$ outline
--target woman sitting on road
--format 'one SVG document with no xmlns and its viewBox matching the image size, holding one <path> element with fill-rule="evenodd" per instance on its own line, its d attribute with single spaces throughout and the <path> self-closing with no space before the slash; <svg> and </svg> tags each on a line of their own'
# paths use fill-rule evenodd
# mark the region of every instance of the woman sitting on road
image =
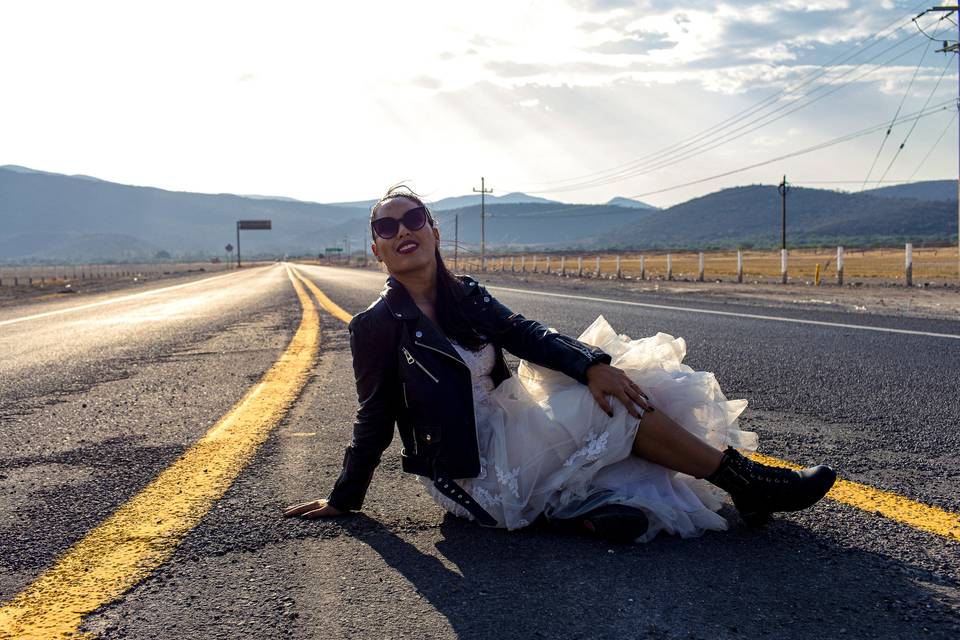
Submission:
<svg viewBox="0 0 960 640">
<path fill-rule="evenodd" d="M 341 473 L 329 497 L 288 508 L 284 515 L 311 518 L 336 516 L 360 509 L 375 469 L 398 426 L 403 470 L 420 475 L 431 496 L 448 511 L 486 525 L 517 530 L 541 518 L 562 527 L 617 541 L 650 541 L 660 530 L 690 538 L 707 530 L 726 530 L 727 522 L 715 512 L 722 504 L 713 485 L 728 492 L 744 521 L 761 525 L 773 512 L 806 509 L 824 496 L 835 481 L 835 472 L 825 465 L 798 471 L 760 465 L 737 452 L 756 450 L 756 434 L 739 430 L 737 418 L 747 401 L 726 401 L 713 375 L 681 365 L 685 342 L 662 333 L 638 341 L 617 335 L 601 316 L 575 341 L 505 308 L 472 278 L 450 274 L 438 250 L 440 234 L 428 209 L 413 191 L 395 186 L 371 208 L 372 250 L 390 274 L 377 302 L 352 320 L 349 329 L 360 407 Z M 502 350 L 522 358 L 517 376 L 511 376 Z"/>
</svg>

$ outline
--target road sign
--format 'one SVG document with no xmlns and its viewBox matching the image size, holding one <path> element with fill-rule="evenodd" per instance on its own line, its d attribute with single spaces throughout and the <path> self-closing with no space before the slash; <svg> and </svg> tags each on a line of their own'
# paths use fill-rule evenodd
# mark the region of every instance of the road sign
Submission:
<svg viewBox="0 0 960 640">
<path fill-rule="evenodd" d="M 228 244 L 225 246 L 225 250 L 227 253 L 231 253 L 233 250 L 233 246 L 232 244 Z"/>
<path fill-rule="evenodd" d="M 335 252 L 333 253 L 338 253 L 343 251 L 343 248 L 339 247 L 327 247 L 324 251 L 328 253 Z"/>
<path fill-rule="evenodd" d="M 237 222 L 239 229 L 248 230 L 271 230 L 271 220 L 241 220 Z"/>
<path fill-rule="evenodd" d="M 238 220 L 236 232 L 237 238 L 237 267 L 241 267 L 240 234 L 240 230 L 272 230 L 271 220 Z"/>
</svg>

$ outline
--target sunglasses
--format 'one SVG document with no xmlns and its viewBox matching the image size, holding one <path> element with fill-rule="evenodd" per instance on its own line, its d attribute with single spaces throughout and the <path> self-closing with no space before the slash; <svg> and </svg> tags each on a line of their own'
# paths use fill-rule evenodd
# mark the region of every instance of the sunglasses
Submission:
<svg viewBox="0 0 960 640">
<path fill-rule="evenodd" d="M 419 206 L 405 212 L 400 219 L 389 217 L 385 217 L 379 218 L 371 222 L 371 227 L 376 234 L 383 239 L 390 239 L 396 236 L 399 231 L 400 222 L 410 231 L 418 231 L 425 225 L 428 219 L 428 213 L 425 207 Z"/>
</svg>

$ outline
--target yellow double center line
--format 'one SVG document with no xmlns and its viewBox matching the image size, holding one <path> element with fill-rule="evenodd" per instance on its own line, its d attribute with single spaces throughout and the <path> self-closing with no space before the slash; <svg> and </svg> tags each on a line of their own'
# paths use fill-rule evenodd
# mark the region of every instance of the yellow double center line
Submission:
<svg viewBox="0 0 960 640">
<path fill-rule="evenodd" d="M 921 530 L 960 542 L 960 515 L 906 498 L 897 494 L 848 480 L 838 479 L 834 486 L 826 496 L 831 499 L 867 512 L 872 512 Z M 789 468 L 796 470 L 801 468 L 791 463 L 760 454 L 752 454 L 751 458 L 763 464 Z"/>
<path fill-rule="evenodd" d="M 300 324 L 286 350 L 260 381 L 189 450 L 103 523 L 89 533 L 21 593 L 0 609 L 0 638 L 48 638 L 75 635 L 84 617 L 102 606 L 117 599 L 169 559 L 184 536 L 199 523 L 216 501 L 220 499 L 300 394 L 316 355 L 319 342 L 319 319 L 317 309 L 301 285 L 302 277 L 288 267 L 288 274 L 303 309 Z"/>
</svg>

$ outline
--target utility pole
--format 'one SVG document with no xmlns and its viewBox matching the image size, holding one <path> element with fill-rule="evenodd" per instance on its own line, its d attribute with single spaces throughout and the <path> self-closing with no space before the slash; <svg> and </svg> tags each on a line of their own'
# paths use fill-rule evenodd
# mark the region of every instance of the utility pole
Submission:
<svg viewBox="0 0 960 640">
<path fill-rule="evenodd" d="M 473 192 L 479 192 L 481 195 L 481 271 L 485 271 L 486 262 L 485 261 L 485 194 L 492 193 L 492 189 L 488 190 L 485 187 L 485 181 L 483 177 L 481 177 L 481 189 L 479 190 L 473 187 Z"/>
<path fill-rule="evenodd" d="M 778 187 L 778 192 L 780 193 L 782 202 L 781 239 L 781 280 L 784 285 L 787 281 L 787 259 L 786 236 L 786 198 L 790 188 L 787 183 L 785 174 L 782 180 Z"/>
<path fill-rule="evenodd" d="M 927 35 L 916 21 L 920 18 L 928 13 L 942 13 L 941 20 L 946 20 L 952 15 L 957 15 L 960 8 L 956 2 L 952 5 L 942 6 L 935 6 L 922 12 L 912 19 L 919 30 L 925 35 Z M 943 46 L 935 51 L 943 53 L 960 54 L 960 40 L 955 40 L 943 39 Z M 958 174 L 957 184 L 958 188 L 958 279 L 960 279 L 960 174 Z M 958 82 L 958 90 L 957 109 L 960 110 L 960 82 Z"/>
<path fill-rule="evenodd" d="M 781 195 L 782 203 L 781 246 L 781 250 L 786 250 L 786 197 L 789 192 L 790 188 L 786 180 L 786 176 L 784 175 L 782 180 L 778 187 L 778 191 Z"/>
<path fill-rule="evenodd" d="M 457 271 L 458 269 L 458 252 L 459 242 L 458 238 L 459 220 L 459 214 L 455 214 L 455 229 L 454 252 L 454 270 Z"/>
</svg>

